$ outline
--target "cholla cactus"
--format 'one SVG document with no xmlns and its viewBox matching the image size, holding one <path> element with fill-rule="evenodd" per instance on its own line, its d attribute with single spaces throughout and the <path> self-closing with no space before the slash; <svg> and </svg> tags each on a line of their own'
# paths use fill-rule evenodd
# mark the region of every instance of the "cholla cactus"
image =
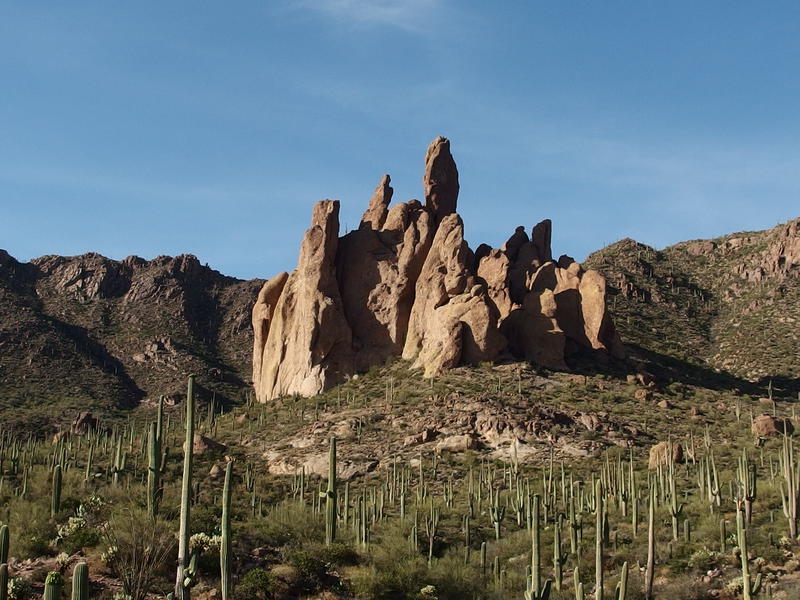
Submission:
<svg viewBox="0 0 800 600">
<path fill-rule="evenodd" d="M 14 577 L 9 580 L 8 587 L 8 596 L 9 600 L 25 600 L 31 596 L 32 588 L 28 581 L 21 577 Z"/>
<path fill-rule="evenodd" d="M 434 585 L 427 585 L 421 588 L 419 592 L 419 596 L 428 600 L 438 600 L 438 593 Z"/>
<path fill-rule="evenodd" d="M 208 552 L 212 550 L 218 550 L 220 547 L 222 539 L 220 535 L 211 535 L 201 532 L 190 536 L 189 545 L 190 550 L 198 550 L 202 552 Z"/>
</svg>

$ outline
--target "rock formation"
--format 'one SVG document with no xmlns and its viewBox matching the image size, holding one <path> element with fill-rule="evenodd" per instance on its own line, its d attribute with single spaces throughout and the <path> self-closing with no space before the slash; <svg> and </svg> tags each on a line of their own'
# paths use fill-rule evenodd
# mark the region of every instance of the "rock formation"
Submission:
<svg viewBox="0 0 800 600">
<path fill-rule="evenodd" d="M 271 398 L 287 393 L 296 393 L 307 396 L 312 395 L 341 380 L 352 371 L 352 333 L 345 317 L 335 271 L 335 262 L 339 225 L 338 219 L 339 205 L 337 201 L 326 200 L 315 204 L 311 229 L 306 230 L 301 247 L 297 268 L 286 280 L 275 304 L 267 304 L 271 290 L 267 291 L 270 281 L 266 283 L 253 310 L 260 328 L 266 332 L 261 358 L 261 367 L 255 382 L 257 398 Z M 262 317 L 268 313 L 271 318 L 266 328 Z"/>
<path fill-rule="evenodd" d="M 464 224 L 456 212 L 459 189 L 458 173 L 447 138 L 437 137 L 426 152 L 423 181 L 425 204 L 414 200 L 389 207 L 393 192 L 388 174 L 383 176 L 357 229 L 338 239 L 338 202 L 327 200 L 315 205 L 311 228 L 305 234 L 296 271 L 289 275 L 283 273 L 266 282 L 253 308 L 254 347 L 253 376 L 257 397 L 261 402 L 287 394 L 312 395 L 399 354 L 430 377 L 455 366 L 495 360 L 502 357 L 524 359 L 552 369 L 566 369 L 568 356 L 581 349 L 621 356 L 622 346 L 606 308 L 605 279 L 596 271 L 585 271 L 565 255 L 553 263 L 551 247 L 552 222 L 545 220 L 532 227 L 531 237 L 519 226 L 500 250 L 482 244 L 474 254 L 464 239 Z"/>
</svg>

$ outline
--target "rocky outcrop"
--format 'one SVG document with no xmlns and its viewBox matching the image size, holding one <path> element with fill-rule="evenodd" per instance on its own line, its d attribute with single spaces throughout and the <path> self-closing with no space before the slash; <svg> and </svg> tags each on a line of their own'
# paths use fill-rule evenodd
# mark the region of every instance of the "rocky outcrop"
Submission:
<svg viewBox="0 0 800 600">
<path fill-rule="evenodd" d="M 684 462 L 684 451 L 681 443 L 665 442 L 659 442 L 650 448 L 649 454 L 648 465 L 648 469 L 655 469 L 660 466 L 672 463 L 676 464 Z"/>
<path fill-rule="evenodd" d="M 267 341 L 270 325 L 273 315 L 273 310 L 277 305 L 278 301 L 289 276 L 287 272 L 282 272 L 266 282 L 259 293 L 252 312 L 252 320 L 254 335 L 253 364 L 253 381 L 260 381 L 262 368 L 263 350 Z"/>
<path fill-rule="evenodd" d="M 468 364 L 494 360 L 506 346 L 506 341 L 497 328 L 499 313 L 489 298 L 484 285 L 479 283 L 471 271 L 474 256 L 463 238 L 463 224 L 458 214 L 450 214 L 442 220 L 416 285 L 416 296 L 402 358 L 415 361 L 415 367 L 424 368 L 426 378 L 463 363 Z"/>
<path fill-rule="evenodd" d="M 394 206 L 389 213 L 381 230 L 362 228 L 346 235 L 340 241 L 337 259 L 337 276 L 345 314 L 352 331 L 355 371 L 362 371 L 402 352 L 415 295 L 415 286 L 432 242 L 435 230 L 431 216 L 417 200 Z"/>
<path fill-rule="evenodd" d="M 263 306 L 263 311 L 272 314 L 261 356 L 261 369 L 255 382 L 257 398 L 272 398 L 288 394 L 312 395 L 344 379 L 353 370 L 352 357 L 352 334 L 344 314 L 335 271 L 335 260 L 338 241 L 338 201 L 325 200 L 314 205 L 311 228 L 306 231 L 301 247 L 297 269 L 288 277 L 275 305 Z M 262 290 L 266 300 L 268 281 Z"/>
<path fill-rule="evenodd" d="M 312 224 L 304 238 L 296 272 L 278 275 L 265 284 L 254 307 L 252 319 L 254 331 L 253 376 L 257 398 L 264 401 L 286 394 L 313 395 L 355 373 L 400 355 L 430 377 L 453 367 L 514 356 L 552 369 L 567 369 L 568 354 L 577 348 L 619 355 L 622 349 L 605 306 L 605 280 L 595 271 L 583 272 L 580 265 L 566 258 L 554 264 L 551 249 L 552 223 L 547 219 L 534 226 L 530 237 L 520 225 L 500 250 L 482 244 L 474 254 L 464 239 L 464 224 L 456 212 L 459 189 L 458 173 L 447 138 L 438 137 L 428 148 L 423 179 L 425 204 L 414 200 L 389 207 L 393 192 L 388 174 L 382 178 L 357 229 L 338 239 L 338 202 L 325 200 L 315 206 Z"/>
<path fill-rule="evenodd" d="M 751 428 L 753 435 L 761 438 L 774 437 L 780 435 L 791 435 L 794 431 L 794 427 L 789 419 L 776 417 L 766 414 L 761 414 L 756 416 L 753 420 Z"/>
<path fill-rule="evenodd" d="M 363 215 L 360 224 L 360 229 L 368 229 L 380 230 L 383 226 L 386 220 L 388 213 L 388 209 L 393 193 L 393 189 L 390 185 L 390 176 L 387 174 L 382 177 L 380 184 L 376 188 L 370 201 L 368 209 Z"/>
<path fill-rule="evenodd" d="M 450 151 L 450 143 L 448 139 L 440 136 L 431 143 L 426 154 L 423 182 L 425 198 L 425 207 L 431 214 L 437 224 L 446 216 L 455 212 L 459 190 L 459 184 L 458 173 L 455 162 Z"/>
</svg>

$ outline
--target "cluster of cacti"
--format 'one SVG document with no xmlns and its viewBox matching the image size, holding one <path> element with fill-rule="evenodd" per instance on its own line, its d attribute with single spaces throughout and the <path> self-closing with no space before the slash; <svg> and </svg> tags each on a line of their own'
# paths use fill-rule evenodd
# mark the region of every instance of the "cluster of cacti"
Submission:
<svg viewBox="0 0 800 600">
<path fill-rule="evenodd" d="M 585 478 L 551 453 L 534 470 L 520 464 L 516 443 L 510 446 L 508 462 L 482 460 L 460 470 L 434 452 L 419 452 L 418 464 L 402 452 L 380 471 L 361 481 L 337 482 L 337 439 L 329 438 L 327 481 L 300 468 L 295 476 L 278 485 L 287 498 L 271 506 L 263 481 L 256 477 L 257 457 L 246 457 L 240 472 L 245 501 L 234 492 L 234 464 L 228 461 L 221 493 L 220 589 L 223 600 L 229 600 L 236 579 L 232 554 L 232 503 L 253 519 L 279 518 L 282 510 L 302 510 L 324 533 L 325 544 L 353 543 L 366 553 L 382 533 L 381 522 L 396 519 L 416 557 L 433 568 L 443 563 L 437 558 L 452 549 L 462 552 L 466 568 L 477 569 L 499 590 L 519 595 L 534 600 L 569 594 L 581 599 L 586 587 L 597 600 L 611 595 L 624 600 L 628 586 L 628 563 L 611 567 L 618 544 L 638 548 L 635 559 L 644 573 L 644 596 L 654 597 L 657 564 L 687 548 L 707 527 L 698 521 L 697 505 L 712 513 L 713 528 L 720 527 L 719 552 L 730 552 L 735 544 L 727 536 L 725 517 L 737 507 L 737 536 L 746 588 L 751 596 L 759 591 L 760 574 L 752 575 L 743 546 L 754 539 L 756 548 L 764 536 L 748 536 L 747 525 L 766 522 L 770 475 L 776 488 L 780 484 L 790 540 L 797 536 L 800 465 L 794 458 L 792 438 L 784 438 L 779 455 L 768 445 L 761 455 L 743 450 L 735 462 L 715 458 L 708 427 L 697 449 L 692 436 L 685 466 L 668 460 L 648 471 L 637 467 L 633 451 L 610 451 Z M 161 401 L 155 421 L 121 423 L 109 430 L 66 436 L 47 446 L 34 440 L 5 439 L 0 450 L 0 463 L 6 459 L 7 475 L 0 478 L 6 494 L 39 496 L 46 507 L 48 490 L 38 481 L 49 483 L 51 518 L 64 521 L 76 491 L 69 487 L 80 480 L 80 490 L 116 487 L 136 491 L 145 501 L 151 519 L 170 512 L 160 507 L 164 488 L 177 489 L 177 478 L 166 477 L 169 441 L 176 447 L 180 422 L 172 432 Z M 178 545 L 179 558 L 173 597 L 187 600 L 197 577 L 198 556 L 188 543 L 193 502 L 219 501 L 220 488 L 204 483 L 202 492 L 193 476 L 193 446 L 197 413 L 194 378 L 190 377 L 185 405 L 183 469 Z M 530 536 L 530 560 L 524 571 L 503 549 L 519 542 L 522 535 Z M 213 401 L 203 425 L 210 430 L 232 423 L 233 415 L 218 416 L 219 402 Z M 0 527 L 0 559 L 7 560 L 8 528 Z M 594 573 L 578 573 L 577 564 L 590 559 L 594 548 Z M 46 586 L 51 596 L 63 585 L 55 575 Z M 0 579 L 9 574 L 0 561 Z M 642 538 L 647 523 L 647 552 Z M 272 418 L 265 408 L 259 418 Z M 316 403 L 314 413 L 327 409 Z M 387 402 L 394 392 L 387 386 Z M 660 535 L 672 540 L 657 543 Z M 338 450 L 347 453 L 346 441 Z"/>
</svg>

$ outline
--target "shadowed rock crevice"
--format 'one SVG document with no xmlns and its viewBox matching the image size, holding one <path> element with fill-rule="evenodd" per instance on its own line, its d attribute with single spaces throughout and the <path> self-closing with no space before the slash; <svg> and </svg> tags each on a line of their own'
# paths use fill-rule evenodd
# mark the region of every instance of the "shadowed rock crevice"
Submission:
<svg viewBox="0 0 800 600">
<path fill-rule="evenodd" d="M 261 402 L 289 394 L 312 395 L 400 354 L 429 378 L 456 366 L 514 357 L 555 369 L 566 369 L 570 345 L 621 357 L 622 347 L 605 306 L 605 280 L 595 271 L 584 272 L 578 264 L 564 257 L 554 264 L 550 244 L 553 224 L 547 219 L 534 226 L 530 237 L 520 226 L 500 250 L 482 244 L 474 254 L 464 239 L 464 224 L 456 211 L 459 188 L 458 172 L 447 138 L 437 137 L 427 150 L 423 180 L 425 205 L 415 200 L 389 207 L 393 192 L 388 174 L 381 177 L 358 229 L 337 240 L 339 202 L 328 200 L 316 204 L 311 227 L 304 236 L 297 268 L 291 275 L 282 274 L 268 281 L 257 298 L 252 319 L 254 333 L 253 374 L 257 397 Z"/>
</svg>

